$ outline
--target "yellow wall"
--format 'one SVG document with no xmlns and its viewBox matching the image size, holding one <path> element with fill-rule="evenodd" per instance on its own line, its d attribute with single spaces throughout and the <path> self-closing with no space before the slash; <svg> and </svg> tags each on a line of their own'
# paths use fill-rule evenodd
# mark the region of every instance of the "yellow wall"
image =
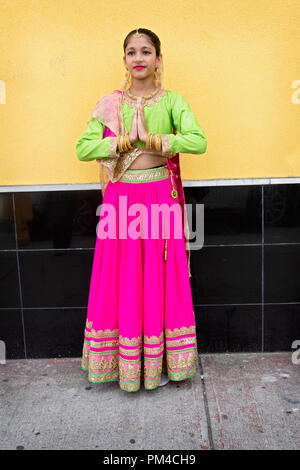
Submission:
<svg viewBox="0 0 300 470">
<path fill-rule="evenodd" d="M 140 27 L 152 29 L 161 38 L 165 72 L 165 88 L 179 92 L 188 100 L 207 136 L 208 146 L 205 155 L 181 155 L 182 175 L 184 179 L 197 179 L 300 176 L 300 0 L 166 0 L 162 1 L 144 0 L 0 0 L 0 140 L 1 144 L 0 185 L 72 183 L 97 182 L 99 168 L 96 162 L 79 162 L 75 152 L 75 143 L 85 129 L 91 110 L 102 95 L 120 87 L 124 74 L 122 43 L 129 30 Z"/>
</svg>

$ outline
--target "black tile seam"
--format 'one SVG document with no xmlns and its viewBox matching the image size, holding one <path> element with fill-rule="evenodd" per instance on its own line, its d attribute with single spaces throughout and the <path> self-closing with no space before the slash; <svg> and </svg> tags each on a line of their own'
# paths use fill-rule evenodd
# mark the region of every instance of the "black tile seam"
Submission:
<svg viewBox="0 0 300 470">
<path fill-rule="evenodd" d="M 56 251 L 94 251 L 96 248 L 87 248 L 85 247 L 81 248 L 77 248 L 30 248 L 26 249 L 22 248 L 14 249 L 0 249 L 0 253 L 14 252 L 18 251 L 19 252 L 43 252 L 47 251 L 51 252 Z M 255 247 L 253 246 L 261 247 L 263 243 L 245 244 L 230 244 L 208 245 L 203 245 L 203 248 L 214 248 L 241 247 Z M 296 246 L 300 245 L 300 242 L 263 242 L 264 246 Z M 191 250 L 191 252 L 195 251 L 199 250 Z"/>
<path fill-rule="evenodd" d="M 210 450 L 215 450 L 215 447 L 213 437 L 212 427 L 211 423 L 210 410 L 208 402 L 206 389 L 206 385 L 203 366 L 201 358 L 201 353 L 199 353 L 198 356 L 198 361 L 200 369 L 200 373 L 202 386 L 202 393 L 204 405 L 206 420 L 209 445 Z"/>
<path fill-rule="evenodd" d="M 3 252 L 13 252 L 17 251 L 22 252 L 33 252 L 31 251 L 37 252 L 42 251 L 40 252 L 49 251 L 93 251 L 96 249 L 94 248 L 86 248 L 88 247 L 77 248 L 73 247 L 75 248 L 32 248 L 24 249 L 26 248 L 8 249 L 0 249 L 0 253 Z"/>
<path fill-rule="evenodd" d="M 193 307 L 225 307 L 242 306 L 240 307 L 247 306 L 260 306 L 263 304 L 259 302 L 260 303 L 234 303 L 202 304 L 193 304 Z M 52 306 L 44 307 L 23 307 L 23 311 L 28 310 L 71 310 L 69 309 L 85 310 L 87 309 L 87 305 L 85 306 L 60 306 L 50 307 Z M 264 306 L 283 306 L 296 305 L 300 305 L 300 302 L 264 302 Z M 21 309 L 17 307 L 0 307 L 0 311 L 5 311 L 10 310 L 12 311 Z"/>
<path fill-rule="evenodd" d="M 214 303 L 204 304 L 193 304 L 194 307 L 203 306 L 253 306 L 258 305 L 256 306 L 263 305 L 262 302 L 252 302 L 254 303 L 248 302 L 250 303 L 244 302 L 246 303 L 220 303 L 212 304 Z M 300 302 L 264 302 L 264 305 L 300 305 Z"/>
<path fill-rule="evenodd" d="M 27 358 L 26 338 L 25 331 L 24 317 L 23 304 L 23 300 L 21 283 L 20 266 L 19 257 L 18 242 L 17 237 L 16 218 L 15 199 L 14 194 L 14 192 L 12 196 L 13 208 L 14 232 L 15 232 L 16 254 L 17 265 L 18 279 L 19 286 L 20 308 L 21 312 L 22 330 L 23 334 L 24 354 L 26 360 Z"/>
</svg>

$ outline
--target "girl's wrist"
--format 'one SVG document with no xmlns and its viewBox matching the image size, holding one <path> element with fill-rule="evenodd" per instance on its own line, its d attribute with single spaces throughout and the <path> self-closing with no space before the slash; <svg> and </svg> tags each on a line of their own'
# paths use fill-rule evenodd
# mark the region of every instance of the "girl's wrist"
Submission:
<svg viewBox="0 0 300 470">
<path fill-rule="evenodd" d="M 147 135 L 146 142 L 146 149 L 152 149 L 157 151 L 161 151 L 162 150 L 161 135 L 159 134 L 148 133 Z"/>
<path fill-rule="evenodd" d="M 120 153 L 127 152 L 127 151 L 132 149 L 133 148 L 128 134 L 126 131 L 125 135 L 118 135 L 117 140 L 117 145 Z"/>
</svg>

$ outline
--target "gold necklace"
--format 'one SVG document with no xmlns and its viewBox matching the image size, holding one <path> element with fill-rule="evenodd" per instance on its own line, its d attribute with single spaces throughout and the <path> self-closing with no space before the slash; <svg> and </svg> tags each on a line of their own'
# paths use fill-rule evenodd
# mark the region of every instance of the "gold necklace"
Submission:
<svg viewBox="0 0 300 470">
<path fill-rule="evenodd" d="M 138 98 L 142 98 L 142 100 L 150 99 L 151 98 L 156 94 L 157 94 L 160 89 L 161 88 L 156 88 L 151 94 L 143 96 L 139 96 L 132 94 L 129 90 L 126 90 L 126 92 L 131 99 L 137 100 Z"/>
</svg>

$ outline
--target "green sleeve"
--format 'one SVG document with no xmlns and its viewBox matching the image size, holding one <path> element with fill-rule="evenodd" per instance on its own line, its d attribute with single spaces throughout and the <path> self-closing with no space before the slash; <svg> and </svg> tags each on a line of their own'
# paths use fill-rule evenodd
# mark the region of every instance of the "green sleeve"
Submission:
<svg viewBox="0 0 300 470">
<path fill-rule="evenodd" d="M 162 152 L 166 155 L 180 153 L 201 154 L 206 152 L 207 145 L 207 141 L 203 130 L 200 126 L 192 111 L 190 106 L 186 100 L 178 92 L 172 92 L 171 97 L 171 108 L 173 124 L 177 132 L 176 134 L 161 134 Z"/>
<path fill-rule="evenodd" d="M 117 158 L 120 156 L 119 152 L 117 148 L 117 137 L 112 136 L 103 138 L 104 124 L 100 122 L 97 118 L 92 118 L 88 123 L 87 128 L 79 139 L 76 144 L 76 153 L 79 160 L 84 161 L 90 161 L 101 158 Z"/>
</svg>

